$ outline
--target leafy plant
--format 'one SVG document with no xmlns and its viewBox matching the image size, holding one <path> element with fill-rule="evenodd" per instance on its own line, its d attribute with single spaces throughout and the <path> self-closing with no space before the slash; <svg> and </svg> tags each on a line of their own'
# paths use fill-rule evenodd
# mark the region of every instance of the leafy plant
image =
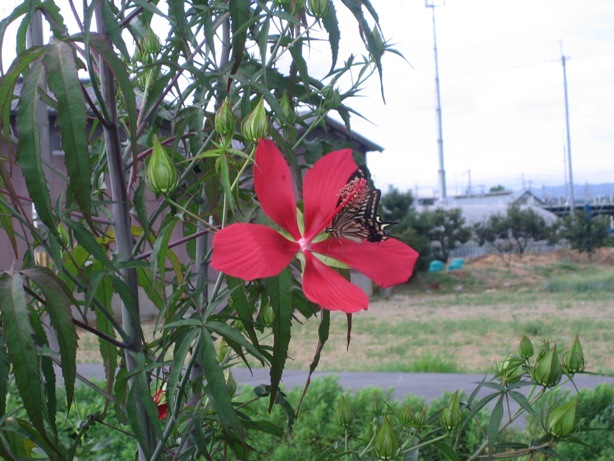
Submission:
<svg viewBox="0 0 614 461">
<path fill-rule="evenodd" d="M 609 220 L 607 216 L 603 215 L 594 215 L 588 210 L 575 210 L 573 214 L 565 217 L 563 223 L 561 231 L 561 237 L 568 240 L 572 248 L 577 250 L 582 253 L 587 253 L 590 258 L 598 248 L 605 246 L 609 235 Z"/>
</svg>

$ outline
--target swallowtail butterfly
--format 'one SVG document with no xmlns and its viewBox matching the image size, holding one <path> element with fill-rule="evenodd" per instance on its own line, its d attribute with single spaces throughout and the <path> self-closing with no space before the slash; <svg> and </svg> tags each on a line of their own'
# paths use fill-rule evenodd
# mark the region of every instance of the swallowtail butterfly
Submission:
<svg viewBox="0 0 614 461">
<path fill-rule="evenodd" d="M 352 189 L 355 195 L 338 213 L 333 219 L 330 227 L 324 230 L 337 239 L 344 238 L 355 241 L 379 242 L 389 238 L 384 229 L 395 222 L 384 222 L 378 214 L 378 209 L 381 193 L 380 189 L 369 189 L 367 184 L 363 181 L 364 185 L 356 194 L 356 189 L 364 178 L 364 174 L 359 168 L 349 179 L 345 187 L 341 192 L 337 206 L 345 199 L 344 191 Z"/>
</svg>

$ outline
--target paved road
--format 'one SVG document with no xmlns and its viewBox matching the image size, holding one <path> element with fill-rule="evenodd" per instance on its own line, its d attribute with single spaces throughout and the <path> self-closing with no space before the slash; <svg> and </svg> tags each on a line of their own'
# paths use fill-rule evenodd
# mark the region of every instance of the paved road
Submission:
<svg viewBox="0 0 614 461">
<path fill-rule="evenodd" d="M 392 394 L 393 399 L 401 399 L 410 394 L 423 398 L 427 401 L 440 397 L 446 391 L 453 392 L 457 390 L 463 390 L 469 394 L 476 388 L 478 383 L 483 380 L 484 375 L 474 374 L 445 373 L 389 373 L 315 372 L 312 379 L 328 375 L 337 375 L 340 384 L 344 387 L 357 390 L 368 387 L 378 387 L 384 389 L 393 389 Z M 268 370 L 260 369 L 254 369 L 253 374 L 247 368 L 234 368 L 233 372 L 238 385 L 246 385 L 255 386 L 259 384 L 269 384 L 269 377 Z M 577 375 L 574 380 L 578 388 L 593 388 L 601 383 L 614 383 L 614 377 L 587 375 Z M 306 384 L 307 375 L 306 371 L 286 370 L 283 376 L 282 384 L 289 388 L 302 387 Z M 104 372 L 101 365 L 85 364 L 78 364 L 78 373 L 90 378 L 104 379 Z M 570 389 L 574 387 L 568 382 L 565 387 Z"/>
<path fill-rule="evenodd" d="M 474 391 L 478 383 L 484 379 L 484 375 L 476 374 L 445 373 L 387 373 L 315 372 L 312 379 L 328 375 L 337 376 L 340 384 L 344 387 L 357 390 L 368 387 L 378 387 L 384 389 L 393 389 L 392 394 L 393 399 L 402 399 L 409 394 L 422 397 L 427 401 L 440 397 L 445 391 L 453 392 L 457 390 L 463 390 L 469 394 Z M 253 370 L 253 376 L 247 368 L 232 369 L 238 384 L 252 385 L 265 384 L 269 382 L 268 370 Z M 579 388 L 592 388 L 602 383 L 614 383 L 614 377 L 610 377 L 587 375 L 578 375 L 573 380 Z M 283 375 L 282 384 L 290 388 L 305 386 L 307 375 L 305 371 L 286 370 Z M 572 383 L 565 383 L 564 388 L 574 389 Z M 484 394 L 489 391 L 484 390 Z"/>
</svg>

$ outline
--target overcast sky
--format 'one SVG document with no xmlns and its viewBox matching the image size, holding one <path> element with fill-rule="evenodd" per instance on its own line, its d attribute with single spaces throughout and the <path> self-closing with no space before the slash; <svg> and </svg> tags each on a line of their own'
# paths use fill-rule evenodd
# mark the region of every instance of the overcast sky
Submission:
<svg viewBox="0 0 614 461">
<path fill-rule="evenodd" d="M 606 0 L 450 0 L 435 10 L 439 60 L 443 131 L 444 168 L 446 172 L 448 195 L 465 191 L 470 181 L 474 192 L 501 184 L 514 189 L 564 184 L 566 139 L 563 70 L 561 62 L 561 43 L 566 57 L 573 175 L 575 184 L 614 182 L 614 2 Z M 368 163 L 377 185 L 385 190 L 390 183 L 401 190 L 418 188 L 419 195 L 431 195 L 438 184 L 438 158 L 432 13 L 422 0 L 373 0 L 386 36 L 413 66 L 392 55 L 384 60 L 384 82 L 387 104 L 381 103 L 377 81 L 364 93 L 366 97 L 355 105 L 373 124 L 355 120 L 352 125 L 361 134 L 384 147 L 384 153 L 369 153 Z"/>
<path fill-rule="evenodd" d="M 561 185 L 565 183 L 566 140 L 563 71 L 561 60 L 561 44 L 567 61 L 571 148 L 574 183 L 582 185 L 586 183 L 614 182 L 614 2 L 610 0 L 449 0 L 435 9 L 439 58 L 444 160 L 448 195 L 466 191 L 470 184 L 476 192 L 501 184 L 513 189 L 531 187 L 538 190 L 544 185 Z M 439 164 L 438 157 L 432 13 L 422 0 L 371 0 L 379 15 L 386 39 L 405 56 L 409 64 L 392 53 L 384 58 L 384 83 L 387 105 L 381 101 L 378 78 L 374 78 L 359 98 L 349 103 L 371 121 L 352 117 L 354 130 L 383 147 L 385 151 L 369 153 L 368 163 L 377 186 L 385 190 L 390 184 L 402 190 L 417 190 L 419 195 L 434 195 L 437 189 Z M 342 36 L 356 36 L 356 22 L 343 20 Z M 18 0 L 3 0 L 0 11 L 3 17 Z M 346 10 L 340 1 L 334 0 L 339 12 Z M 345 50 L 363 54 L 359 47 Z"/>
</svg>

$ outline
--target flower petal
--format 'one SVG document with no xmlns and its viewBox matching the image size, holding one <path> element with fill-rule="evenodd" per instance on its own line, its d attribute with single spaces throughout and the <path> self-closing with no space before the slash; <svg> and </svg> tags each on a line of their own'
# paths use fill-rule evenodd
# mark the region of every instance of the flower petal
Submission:
<svg viewBox="0 0 614 461">
<path fill-rule="evenodd" d="M 229 275 L 246 280 L 252 280 L 276 275 L 288 265 L 300 248 L 298 244 L 289 240 L 273 229 L 263 225 L 255 224 L 236 223 L 222 229 L 213 236 L 213 251 L 211 266 L 216 269 Z"/>
<path fill-rule="evenodd" d="M 259 201 L 265 213 L 278 225 L 290 233 L 295 240 L 299 240 L 301 237 L 297 222 L 296 209 L 296 199 L 290 169 L 284 158 L 272 141 L 261 139 L 258 144 L 255 155 L 254 178 L 254 187 Z"/>
<path fill-rule="evenodd" d="M 309 300 L 328 310 L 340 310 L 346 313 L 353 313 L 368 308 L 368 298 L 364 292 L 358 287 L 352 284 L 338 273 L 320 261 L 313 255 L 309 251 L 304 252 L 306 262 L 303 277 L 303 289 L 304 293 Z"/>
<path fill-rule="evenodd" d="M 355 242 L 350 240 L 330 238 L 322 242 L 312 244 L 312 251 L 332 257 L 347 264 L 365 275 L 382 287 L 390 287 L 407 281 L 412 274 L 414 266 L 419 255 L 414 249 L 396 239 L 391 238 L 378 243 L 365 242 Z"/>
<path fill-rule="evenodd" d="M 305 238 L 312 238 L 330 224 L 339 198 L 338 195 L 350 177 L 358 168 L 357 164 L 354 162 L 351 149 L 343 149 L 325 155 L 315 163 L 313 167 L 307 172 L 304 179 L 303 192 L 305 227 Z"/>
</svg>

